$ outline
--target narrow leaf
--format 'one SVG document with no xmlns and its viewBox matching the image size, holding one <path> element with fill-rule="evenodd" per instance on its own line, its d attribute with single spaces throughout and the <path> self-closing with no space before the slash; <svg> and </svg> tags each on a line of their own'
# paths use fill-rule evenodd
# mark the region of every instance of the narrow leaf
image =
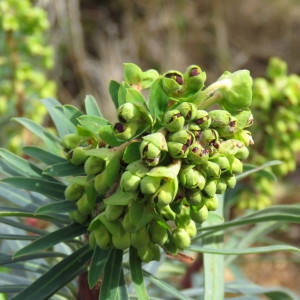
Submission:
<svg viewBox="0 0 300 300">
<path fill-rule="evenodd" d="M 43 171 L 28 161 L 16 155 L 5 149 L 0 149 L 0 156 L 4 159 L 6 164 L 7 164 L 19 174 L 19 175 L 24 176 L 28 176 L 41 177 Z"/>
<path fill-rule="evenodd" d="M 96 100 L 93 96 L 89 95 L 88 94 L 85 98 L 84 103 L 85 101 L 85 106 L 86 114 L 89 115 L 102 117 L 102 115 Z"/>
<path fill-rule="evenodd" d="M 131 246 L 129 251 L 129 261 L 132 280 L 133 281 L 137 297 L 140 300 L 145 300 L 150 299 L 148 295 L 146 287 L 144 281 L 142 266 L 142 263 L 138 256 L 137 251 L 137 249 L 132 246 Z"/>
<path fill-rule="evenodd" d="M 117 82 L 113 80 L 111 80 L 109 84 L 109 92 L 115 106 L 117 108 L 119 107 L 118 94 L 120 86 L 121 85 Z"/>
<path fill-rule="evenodd" d="M 24 147 L 23 150 L 24 154 L 25 154 L 40 161 L 45 163 L 46 164 L 51 165 L 59 163 L 62 163 L 67 161 L 66 159 L 59 156 L 53 154 L 43 149 L 37 147 L 31 146 L 26 146 L 28 147 Z"/>
<path fill-rule="evenodd" d="M 55 107 L 57 106 L 61 106 L 61 104 L 56 100 L 51 98 L 47 98 L 42 100 L 42 102 L 47 109 L 55 125 L 59 135 L 61 138 L 67 135 L 67 134 L 76 133 L 76 127 L 60 110 Z"/>
<path fill-rule="evenodd" d="M 2 181 L 18 188 L 33 191 L 48 196 L 58 199 L 63 199 L 65 198 L 64 193 L 66 186 L 63 184 L 50 181 L 38 178 L 13 177 L 8 177 L 3 179 L 2 180 Z"/>
<path fill-rule="evenodd" d="M 111 249 L 102 249 L 97 246 L 94 250 L 93 256 L 91 262 L 88 275 L 88 281 L 90 289 L 92 289 L 97 283 L 104 270 L 105 265 L 107 261 L 111 251 Z"/>
<path fill-rule="evenodd" d="M 78 118 L 84 114 L 79 110 L 79 109 L 74 106 L 67 104 L 65 105 L 60 107 L 59 105 L 57 108 L 61 108 L 61 110 L 64 114 L 71 122 L 74 126 L 77 126 L 78 122 Z"/>
<path fill-rule="evenodd" d="M 297 252 L 299 253 L 300 252 L 300 248 L 295 247 L 287 245 L 272 245 L 274 246 L 253 247 L 248 248 L 244 249 L 219 249 L 196 246 L 193 246 L 189 247 L 189 250 L 201 253 L 207 253 L 225 255 L 235 255 L 256 254 L 267 253 L 283 251 Z"/>
<path fill-rule="evenodd" d="M 123 253 L 123 251 L 118 249 L 112 249 L 105 265 L 104 271 L 104 275 L 103 280 L 101 286 L 99 298 L 101 300 L 114 300 L 116 297 L 118 292 L 120 276 L 122 267 Z"/>
<path fill-rule="evenodd" d="M 174 299 L 185 300 L 191 300 L 193 299 L 189 297 L 185 295 L 184 295 L 178 290 L 166 282 L 162 280 L 157 278 L 148 272 L 144 270 L 143 271 L 143 275 L 144 275 L 146 280 L 150 281 L 151 283 L 155 285 L 166 293 L 166 295 L 169 295 L 174 297 Z M 140 299 L 145 299 L 143 298 L 137 298 Z"/>
<path fill-rule="evenodd" d="M 26 235 L 14 234 L 1 234 L 0 232 L 0 240 L 28 240 L 30 241 L 35 240 L 39 237 L 35 236 Z"/>
<path fill-rule="evenodd" d="M 124 270 L 122 269 L 121 268 L 120 279 L 119 284 L 118 291 L 117 295 L 119 300 L 128 300 L 129 298 L 128 291 L 126 283 L 124 274 Z"/>
<path fill-rule="evenodd" d="M 67 213 L 73 211 L 77 209 L 76 203 L 74 201 L 64 200 L 66 201 L 61 201 L 47 204 L 42 206 L 37 209 L 35 213 L 36 215 L 43 214 L 48 214 Z"/>
<path fill-rule="evenodd" d="M 17 257 L 30 254 L 38 251 L 46 249 L 55 245 L 61 242 L 67 241 L 79 236 L 85 233 L 86 231 L 86 227 L 82 225 L 74 223 L 61 229 L 59 229 L 55 231 L 41 237 L 35 240 L 35 241 L 28 245 L 24 247 L 15 253 L 14 257 Z"/>
<path fill-rule="evenodd" d="M 56 177 L 75 176 L 82 175 L 84 174 L 84 170 L 82 165 L 80 166 L 76 166 L 72 164 L 68 161 L 64 161 L 66 162 L 63 162 L 48 166 L 48 167 L 43 170 L 43 174 Z"/>
<path fill-rule="evenodd" d="M 33 283 L 12 299 L 14 300 L 35 299 L 47 299 L 66 284 L 76 277 L 80 271 L 85 265 L 87 261 L 92 257 L 92 251 L 87 244 L 58 263 L 51 269 L 46 273 L 33 282 Z"/>
<path fill-rule="evenodd" d="M 54 135 L 49 131 L 40 125 L 39 125 L 31 120 L 24 118 L 15 118 L 12 120 L 14 120 L 21 124 L 29 130 L 38 137 L 41 138 L 47 148 L 51 153 L 55 154 L 59 154 L 61 151 L 60 143 L 60 139 Z"/>
</svg>

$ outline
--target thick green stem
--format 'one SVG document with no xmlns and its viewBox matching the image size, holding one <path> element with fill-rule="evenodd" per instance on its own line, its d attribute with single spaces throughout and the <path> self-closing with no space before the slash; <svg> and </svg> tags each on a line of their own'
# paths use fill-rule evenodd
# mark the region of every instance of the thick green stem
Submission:
<svg viewBox="0 0 300 300">
<path fill-rule="evenodd" d="M 204 300 L 215 300 L 224 299 L 224 255 L 219 254 L 215 254 L 205 253 L 204 256 Z M 224 222 L 223 216 L 224 196 L 220 195 L 218 198 L 219 202 L 218 208 L 208 219 L 204 224 L 204 226 L 208 226 L 217 225 Z M 222 231 L 218 231 L 218 232 L 208 236 L 203 239 L 203 243 L 204 247 L 210 248 L 221 249 L 223 248 L 224 236 Z"/>
</svg>

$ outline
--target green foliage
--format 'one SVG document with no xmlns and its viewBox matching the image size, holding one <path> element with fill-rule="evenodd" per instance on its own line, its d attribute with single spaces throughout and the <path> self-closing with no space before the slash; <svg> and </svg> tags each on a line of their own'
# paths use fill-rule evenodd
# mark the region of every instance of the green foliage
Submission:
<svg viewBox="0 0 300 300">
<path fill-rule="evenodd" d="M 239 178 L 275 164 L 270 163 L 260 167 L 251 166 L 243 173 L 243 160 L 250 154 L 248 149 L 253 143 L 248 127 L 253 123 L 250 108 L 252 79 L 248 71 L 244 70 L 232 73 L 225 72 L 223 77 L 204 89 L 205 75 L 198 66 L 189 66 L 185 72 L 169 71 L 162 75 L 153 70 L 144 72 L 133 64 L 124 64 L 124 83 L 111 82 L 110 92 L 116 107 L 117 123 L 111 124 L 103 117 L 93 97 L 87 96 L 85 100 L 85 113 L 69 105 L 62 105 L 51 97 L 42 101 L 49 113 L 57 130 L 57 136 L 29 119 L 15 118 L 44 142 L 44 149 L 32 146 L 24 147 L 24 153 L 30 157 L 26 160 L 4 149 L 0 151 L 2 178 L 0 185 L 0 195 L 4 202 L 0 212 L 0 223 L 7 228 L 19 229 L 18 234 L 13 233 L 1 234 L 11 248 L 0 256 L 0 264 L 8 267 L 7 281 L 0 281 L 0 292 L 14 293 L 13 299 L 75 299 L 77 291 L 75 278 L 88 272 L 87 278 L 90 289 L 96 289 L 100 284 L 99 299 L 165 299 L 165 293 L 177 299 L 197 299 L 202 294 L 204 299 L 222 299 L 233 290 L 233 283 L 225 284 L 223 276 L 226 263 L 225 254 L 235 255 L 279 251 L 299 252 L 299 248 L 280 244 L 251 247 L 258 235 L 263 236 L 276 229 L 284 223 L 299 222 L 299 205 L 275 206 L 229 221 L 224 216 L 224 192 L 229 188 L 233 188 Z M 203 272 L 198 273 L 203 284 L 190 289 L 182 289 L 161 278 L 161 274 L 151 267 L 155 262 L 168 269 L 169 259 L 189 258 L 191 252 L 198 255 L 204 254 Z M 249 282 L 236 283 L 236 294 L 252 297 L 263 294 L 272 299 L 281 296 L 287 299 L 297 299 L 290 291 L 279 289 L 272 290 L 260 288 L 258 293 Z M 45 229 L 36 228 L 33 224 L 25 224 L 23 220 L 46 220 L 49 226 Z M 21 267 L 26 273 L 27 282 L 21 281 L 17 271 Z M 244 226 L 255 223 L 249 231 L 245 235 Z M 24 243 L 16 247 L 8 241 L 20 242 L 24 238 Z M 187 264 L 179 263 L 180 273 L 184 272 Z M 213 104 L 218 104 L 220 109 L 207 110 Z M 143 89 L 150 89 L 147 100 L 144 95 Z M 134 291 L 127 288 L 129 282 L 133 283 Z M 44 269 L 31 268 L 39 263 Z M 36 234 L 29 237 L 28 232 Z"/>
<path fill-rule="evenodd" d="M 274 165 L 270 170 L 280 179 L 296 170 L 296 161 L 295 157 L 300 150 L 300 136 L 299 131 L 300 121 L 299 117 L 300 111 L 300 77 L 295 74 L 288 74 L 288 71 L 286 62 L 277 57 L 273 57 L 269 61 L 266 71 L 266 76 L 254 79 L 253 92 L 253 101 L 251 106 L 255 121 L 252 128 L 252 133 L 255 138 L 255 143 L 250 153 L 249 160 L 250 164 L 260 165 L 272 160 L 278 160 L 283 163 Z M 267 177 L 260 173 L 252 175 L 252 179 L 249 183 L 251 189 L 243 189 L 238 206 L 243 209 L 247 208 L 256 209 L 260 209 L 272 204 L 275 194 L 277 182 L 273 178 Z"/>
<path fill-rule="evenodd" d="M 56 88 L 55 83 L 47 78 L 47 71 L 53 67 L 54 61 L 52 47 L 47 45 L 47 31 L 49 26 L 46 13 L 40 8 L 33 6 L 30 0 L 19 1 L 15 0 L 4 0 L 0 2 L 0 54 L 0 106 L 1 144 L 16 152 L 20 151 L 20 143 L 22 140 L 19 127 L 18 130 L 8 122 L 10 118 L 15 116 L 26 117 L 38 123 L 42 122 L 46 113 L 45 107 L 40 103 L 40 99 L 49 96 L 55 96 Z"/>
</svg>

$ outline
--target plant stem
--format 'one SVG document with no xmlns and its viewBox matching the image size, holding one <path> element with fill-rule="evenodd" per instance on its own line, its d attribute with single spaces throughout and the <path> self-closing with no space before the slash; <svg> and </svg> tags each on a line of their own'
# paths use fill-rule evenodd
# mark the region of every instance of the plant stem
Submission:
<svg viewBox="0 0 300 300">
<path fill-rule="evenodd" d="M 224 255 L 216 254 L 204 253 L 203 257 L 204 263 L 204 300 L 215 300 L 224 299 Z M 223 216 L 224 196 L 220 194 L 218 198 L 219 204 L 218 209 L 208 219 L 204 224 L 204 226 L 210 226 L 219 224 L 224 222 Z M 219 249 L 223 248 L 223 244 L 224 236 L 222 230 L 203 239 L 203 243 L 204 247 Z"/>
</svg>

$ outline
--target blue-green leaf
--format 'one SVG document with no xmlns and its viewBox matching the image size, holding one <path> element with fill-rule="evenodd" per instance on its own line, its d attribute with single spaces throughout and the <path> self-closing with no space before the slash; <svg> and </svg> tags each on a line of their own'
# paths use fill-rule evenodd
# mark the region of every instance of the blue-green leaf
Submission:
<svg viewBox="0 0 300 300">
<path fill-rule="evenodd" d="M 27 146 L 23 148 L 24 155 L 25 154 L 42 162 L 46 164 L 51 165 L 59 163 L 62 163 L 67 161 L 68 160 L 64 158 L 53 154 L 43 149 L 37 147 L 31 146 Z"/>
<path fill-rule="evenodd" d="M 77 209 L 76 202 L 67 200 L 63 201 L 61 201 L 47 204 L 42 206 L 37 209 L 35 213 L 36 215 L 43 214 L 48 214 L 67 213 L 73 211 Z"/>
<path fill-rule="evenodd" d="M 64 193 L 66 186 L 63 184 L 57 182 L 49 181 L 44 179 L 38 178 L 13 177 L 9 177 L 2 179 L 2 181 L 18 188 L 32 191 L 43 194 L 44 195 L 49 196 L 55 199 L 65 199 Z"/>
<path fill-rule="evenodd" d="M 33 282 L 33 283 L 12 299 L 13 300 L 36 299 L 49 299 L 52 295 L 66 284 L 72 280 L 84 270 L 86 262 L 91 258 L 93 252 L 88 245 L 85 245 L 58 263 L 46 273 Z"/>
<path fill-rule="evenodd" d="M 117 296 L 118 292 L 120 277 L 122 266 L 123 255 L 123 251 L 121 250 L 116 249 L 112 249 L 110 253 L 109 257 L 105 265 L 104 271 L 104 275 L 100 290 L 100 294 L 99 299 L 102 300 L 115 300 Z"/>
<path fill-rule="evenodd" d="M 95 116 L 102 117 L 102 114 L 97 103 L 97 102 L 93 96 L 89 95 L 88 94 L 85 98 L 85 106 L 86 114 L 90 116 Z"/>
<path fill-rule="evenodd" d="M 117 82 L 113 80 L 111 80 L 109 84 L 109 92 L 115 106 L 117 108 L 119 107 L 118 94 L 120 86 L 121 85 Z"/>
<path fill-rule="evenodd" d="M 21 176 L 25 176 L 42 177 L 42 170 L 26 160 L 16 155 L 5 149 L 0 149 L 0 156 L 4 159 L 5 163 Z"/>
<path fill-rule="evenodd" d="M 37 239 L 33 242 L 19 250 L 15 253 L 14 258 L 17 257 L 30 254 L 35 252 L 49 248 L 61 242 L 67 241 L 86 233 L 86 227 L 82 225 L 75 223 L 57 230 L 52 232 Z"/>
<path fill-rule="evenodd" d="M 111 251 L 111 249 L 102 249 L 97 246 L 94 250 L 93 256 L 91 262 L 88 275 L 88 281 L 90 289 L 92 289 L 97 283 L 104 270 L 105 265 L 107 261 Z"/>
<path fill-rule="evenodd" d="M 57 106 L 61 106 L 61 104 L 56 100 L 51 98 L 47 98 L 42 100 L 43 105 L 44 104 L 48 111 L 54 123 L 59 135 L 61 138 L 67 135 L 67 134 L 76 133 L 76 126 L 63 114 L 61 110 L 57 109 Z"/>
<path fill-rule="evenodd" d="M 61 108 L 62 113 L 69 119 L 74 126 L 77 126 L 78 124 L 78 118 L 84 114 L 79 110 L 79 109 L 74 106 L 67 104 L 66 105 L 57 107 L 58 109 Z"/>
<path fill-rule="evenodd" d="M 148 295 L 146 287 L 144 281 L 142 266 L 142 263 L 138 256 L 137 251 L 137 249 L 132 246 L 131 246 L 129 251 L 129 261 L 132 280 L 133 281 L 137 297 L 140 300 L 145 300 L 150 299 Z"/>
<path fill-rule="evenodd" d="M 83 165 L 77 166 L 76 166 L 72 164 L 68 161 L 64 161 L 66 162 L 63 162 L 48 166 L 48 167 L 43 170 L 43 174 L 56 177 L 75 176 L 81 175 L 85 174 L 84 171 Z"/>
</svg>

